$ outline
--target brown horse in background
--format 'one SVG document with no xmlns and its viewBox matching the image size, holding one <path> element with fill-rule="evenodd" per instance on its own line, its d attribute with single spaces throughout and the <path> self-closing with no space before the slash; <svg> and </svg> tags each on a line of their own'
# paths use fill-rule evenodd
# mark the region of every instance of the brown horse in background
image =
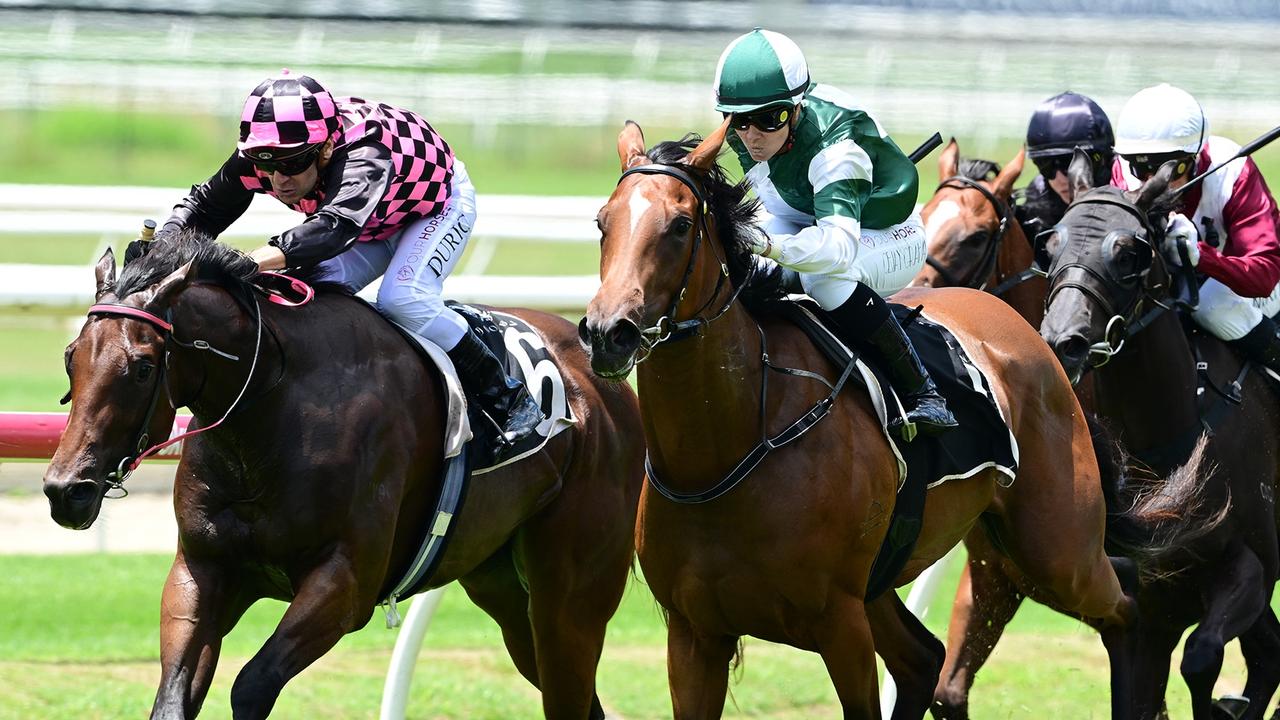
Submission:
<svg viewBox="0 0 1280 720">
<path fill-rule="evenodd" d="M 151 252 L 126 266 L 118 282 L 110 250 L 97 265 L 97 307 L 65 353 L 73 403 L 67 428 L 44 479 L 53 518 L 65 527 L 87 529 L 97 517 L 111 472 L 153 438 L 166 437 L 175 404 L 193 410 L 192 428 L 211 428 L 186 439 L 173 490 L 180 540 L 161 604 L 161 680 L 151 717 L 188 718 L 197 715 L 214 674 L 222 638 L 256 600 L 270 597 L 289 603 L 277 629 L 237 676 L 230 695 L 235 718 L 266 718 L 286 682 L 328 651 L 343 635 L 361 628 L 413 560 L 441 491 L 445 400 L 441 377 L 372 307 L 349 296 L 321 293 L 307 306 L 287 309 L 258 301 L 246 282 L 257 266 L 242 255 L 192 233 L 158 239 Z M 602 382 L 591 374 L 570 323 L 547 313 L 511 310 L 537 329 L 561 370 L 577 424 L 519 463 L 473 477 L 432 587 L 458 580 L 474 602 L 498 622 L 515 666 L 540 692 L 548 718 L 604 718 L 594 681 L 607 623 L 620 601 L 634 553 L 633 530 L 641 481 L 643 445 L 636 399 L 625 385 Z"/>
<path fill-rule="evenodd" d="M 731 661 L 743 635 L 784 643 L 820 653 L 847 717 L 879 718 L 874 653 L 896 650 L 872 637 L 884 616 L 865 596 L 871 565 L 883 541 L 895 499 L 898 469 L 875 411 L 864 393 L 840 393 L 830 414 L 796 442 L 756 456 L 755 473 L 722 495 L 713 488 L 768 438 L 823 402 L 829 387 L 810 378 L 776 374 L 771 389 L 765 376 L 780 367 L 804 368 L 834 379 L 842 372 L 817 352 L 798 328 L 778 319 L 752 317 L 735 298 L 750 262 L 747 240 L 755 205 L 746 199 L 746 186 L 729 184 L 716 163 L 728 122 L 703 142 L 662 143 L 646 153 L 639 127 L 629 122 L 618 138 L 623 177 L 597 218 L 602 233 L 601 286 L 579 328 L 597 374 L 620 381 L 638 364 L 642 418 L 651 467 L 636 528 L 638 556 L 650 587 L 668 615 L 668 667 L 675 718 L 715 718 L 722 712 Z M 1114 669 L 1125 668 L 1123 635 L 1134 611 L 1103 549 L 1105 509 L 1091 437 L 1069 383 L 1055 359 L 1031 327 L 993 296 L 964 289 L 906 291 L 897 297 L 947 325 L 987 374 L 1020 446 L 1020 478 L 1008 488 L 998 486 L 990 470 L 930 490 L 919 542 L 896 584 L 903 585 L 947 552 L 984 516 L 1025 573 L 1060 603 L 1100 627 Z M 1128 703 L 1128 677 L 1113 671 L 1113 703 Z M 922 716 L 933 692 L 930 685 L 910 706 Z"/>
<path fill-rule="evenodd" d="M 1024 169 L 1025 149 L 1002 168 L 988 160 L 962 158 L 957 141 L 953 137 L 938 158 L 939 186 L 920 212 L 926 229 L 928 260 L 912 284 L 924 287 L 968 287 L 985 290 L 1003 299 L 1037 331 L 1043 317 L 1048 284 L 1042 274 L 1033 272 L 1034 251 L 1013 211 L 1013 186 Z M 935 718 L 968 719 L 968 697 L 973 681 L 1031 588 L 1015 565 L 994 547 L 984 528 L 979 526 L 964 539 L 967 558 L 956 592 L 948 625 L 947 653 L 932 709 Z M 1077 396 L 1086 414 L 1092 414 L 1093 398 L 1091 379 L 1076 386 Z"/>
</svg>

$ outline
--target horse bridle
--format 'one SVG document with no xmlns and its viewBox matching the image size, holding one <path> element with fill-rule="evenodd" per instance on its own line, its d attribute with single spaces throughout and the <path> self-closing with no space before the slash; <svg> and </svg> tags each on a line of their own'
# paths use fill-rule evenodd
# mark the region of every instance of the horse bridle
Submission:
<svg viewBox="0 0 1280 720">
<path fill-rule="evenodd" d="M 973 274 L 964 281 L 959 280 L 944 266 L 931 256 L 926 256 L 926 263 L 937 272 L 950 287 L 965 287 L 986 290 L 986 279 L 991 275 L 997 261 L 999 250 L 1007 233 L 1012 215 L 1009 205 L 998 198 L 983 184 L 971 178 L 958 175 L 945 179 L 934 192 L 948 187 L 959 190 L 972 189 L 978 191 L 990 204 L 998 219 L 998 227 L 986 244 L 982 260 Z M 1014 282 L 1006 280 L 991 292 L 998 296 L 1010 288 L 1036 274 L 1032 269 L 1014 276 Z"/>
<path fill-rule="evenodd" d="M 1118 312 L 1109 301 L 1090 286 L 1070 279 L 1062 280 L 1063 273 L 1073 268 L 1095 278 L 1105 286 L 1111 282 L 1092 268 L 1078 261 L 1068 262 L 1056 268 L 1048 275 L 1049 289 L 1045 301 L 1046 311 L 1058 292 L 1066 288 L 1074 288 L 1096 303 L 1109 318 L 1102 340 L 1089 347 L 1090 366 L 1095 368 L 1103 366 L 1116 354 L 1121 351 L 1127 339 L 1145 329 L 1161 314 L 1177 305 L 1193 309 L 1198 303 L 1198 290 L 1195 283 L 1194 270 L 1190 270 L 1189 286 L 1192 297 L 1190 302 L 1175 300 L 1173 305 L 1162 302 L 1151 294 L 1154 288 L 1146 281 L 1155 262 L 1159 262 L 1165 276 L 1169 276 L 1167 265 L 1163 255 L 1155 246 L 1152 240 L 1156 235 L 1146 214 L 1135 205 L 1104 195 L 1093 197 L 1083 197 L 1073 203 L 1072 207 L 1089 204 L 1108 205 L 1121 208 L 1138 219 L 1142 230 L 1133 237 L 1149 248 L 1153 263 L 1137 274 L 1142 282 L 1140 293 L 1125 312 Z M 1154 306 L 1134 322 L 1129 320 L 1141 312 L 1146 301 L 1150 301 Z M 1114 230 L 1104 240 L 1100 247 L 1105 247 L 1114 235 Z M 1118 328 L 1118 341 L 1112 341 L 1113 328 Z M 1184 271 L 1191 268 L 1189 259 L 1184 258 Z M 1059 232 L 1065 232 L 1066 228 L 1060 223 L 1055 229 Z M 1091 361 L 1095 357 L 1100 357 L 1101 361 Z M 1115 278 L 1122 283 L 1125 278 Z"/>
<path fill-rule="evenodd" d="M 686 293 L 704 237 L 709 234 L 707 227 L 708 204 L 704 192 L 691 174 L 679 167 L 657 163 L 650 163 L 630 168 L 623 172 L 618 183 L 630 175 L 664 175 L 674 178 L 687 187 L 693 194 L 698 206 L 691 251 L 679 286 L 666 313 L 653 326 L 641 330 L 642 351 L 635 361 L 638 365 L 661 343 L 681 340 L 699 334 L 704 327 L 725 314 L 733 304 L 745 283 L 739 284 L 728 297 L 724 304 L 709 317 L 703 317 L 703 312 L 707 310 L 721 293 L 724 283 L 730 278 L 726 261 L 720 257 L 720 270 L 714 290 L 703 304 L 688 319 L 678 321 L 673 319 Z"/>
<path fill-rule="evenodd" d="M 253 379 L 260 355 L 263 323 L 260 305 L 254 294 L 256 329 L 256 342 L 250 370 L 240 391 L 221 418 L 208 426 L 183 433 L 148 447 L 150 440 L 149 427 L 158 405 L 162 389 L 167 388 L 168 376 L 166 372 L 170 352 L 169 342 L 188 349 L 210 352 L 236 362 L 240 360 L 239 356 L 219 350 L 204 340 L 198 339 L 187 344 L 174 336 L 170 310 L 166 310 L 164 318 L 142 309 L 118 303 L 98 303 L 90 307 L 86 314 L 137 320 L 150 324 L 161 333 L 164 351 L 163 358 L 159 364 L 156 381 L 145 417 L 137 434 L 132 456 L 127 455 L 121 459 L 116 469 L 105 476 L 104 481 L 109 491 L 119 490 L 121 495 L 103 497 L 120 498 L 128 494 L 123 484 L 145 458 L 172 444 L 214 428 L 227 419 L 240 403 Z"/>
</svg>

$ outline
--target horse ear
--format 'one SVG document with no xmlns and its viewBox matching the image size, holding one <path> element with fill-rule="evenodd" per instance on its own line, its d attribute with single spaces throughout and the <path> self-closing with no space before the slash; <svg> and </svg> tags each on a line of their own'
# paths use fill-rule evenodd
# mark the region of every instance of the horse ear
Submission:
<svg viewBox="0 0 1280 720">
<path fill-rule="evenodd" d="M 1013 160 L 1002 169 L 993 183 L 993 194 L 1003 199 L 1008 199 L 1012 192 L 1013 185 L 1022 173 L 1025 160 L 1025 149 L 1021 149 Z"/>
<path fill-rule="evenodd" d="M 1087 153 L 1078 147 L 1074 150 L 1072 159 L 1068 169 L 1068 178 L 1070 191 L 1072 199 L 1082 194 L 1093 187 L 1093 173 L 1092 164 Z"/>
<path fill-rule="evenodd" d="M 194 260 L 188 262 L 160 281 L 156 286 L 153 294 L 147 304 L 160 307 L 168 307 L 179 292 L 186 288 L 194 278 L 196 274 Z"/>
<path fill-rule="evenodd" d="M 939 157 L 938 162 L 939 181 L 942 182 L 957 175 L 958 171 L 959 152 L 957 140 L 952 136 Z"/>
<path fill-rule="evenodd" d="M 631 167 L 649 161 L 645 153 L 643 132 L 639 125 L 628 119 L 618 137 L 617 148 L 621 164 L 621 168 L 624 172 Z"/>
<path fill-rule="evenodd" d="M 95 266 L 96 288 L 95 299 L 100 299 L 114 288 L 116 277 L 116 267 L 113 250 L 108 247 Z"/>
<path fill-rule="evenodd" d="M 1172 160 L 1162 165 L 1152 176 L 1130 195 L 1131 201 L 1144 212 L 1149 210 L 1156 200 L 1167 191 L 1169 182 L 1174 175 L 1178 160 Z"/>
<path fill-rule="evenodd" d="M 729 118 L 725 118 L 721 125 L 707 137 L 692 151 L 683 159 L 684 163 L 704 171 L 710 171 L 715 164 L 728 130 L 729 124 Z"/>
</svg>

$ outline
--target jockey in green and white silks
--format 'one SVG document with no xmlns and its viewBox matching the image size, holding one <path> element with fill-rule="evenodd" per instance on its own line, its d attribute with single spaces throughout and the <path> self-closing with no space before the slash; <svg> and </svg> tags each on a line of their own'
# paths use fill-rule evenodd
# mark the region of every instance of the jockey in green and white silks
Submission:
<svg viewBox="0 0 1280 720">
<path fill-rule="evenodd" d="M 919 178 L 915 167 L 875 119 L 838 89 L 812 83 L 802 51 L 786 36 L 759 28 L 732 41 L 720 57 L 715 80 L 717 109 L 730 119 L 729 142 L 769 216 L 761 221 L 762 232 L 753 250 L 760 256 L 750 290 L 757 294 L 781 290 L 789 270 L 798 274 L 800 286 L 832 316 L 847 336 L 861 339 L 887 372 L 907 411 L 907 418 L 920 432 L 934 433 L 957 424 L 882 297 L 904 288 L 924 264 L 926 253 L 923 227 L 915 209 Z"/>
</svg>

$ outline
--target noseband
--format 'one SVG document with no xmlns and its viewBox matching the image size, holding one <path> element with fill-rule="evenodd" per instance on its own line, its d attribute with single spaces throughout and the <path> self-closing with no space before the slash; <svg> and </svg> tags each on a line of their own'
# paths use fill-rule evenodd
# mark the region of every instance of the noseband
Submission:
<svg viewBox="0 0 1280 720">
<path fill-rule="evenodd" d="M 985 247 L 982 259 L 974 273 L 963 282 L 958 279 L 944 266 L 931 256 L 926 256 L 926 263 L 938 273 L 949 286 L 960 287 L 967 287 L 983 290 L 987 289 L 986 281 L 994 269 L 1000 248 L 1007 233 L 1012 215 L 1008 204 L 1000 200 L 983 184 L 971 178 L 959 175 L 948 178 L 938 185 L 938 190 L 949 188 L 960 190 L 972 189 L 978 191 L 990 204 L 998 219 L 998 227 Z M 1028 269 L 1005 281 L 990 291 L 998 296 L 1012 287 L 1035 275 L 1034 270 Z"/>
<path fill-rule="evenodd" d="M 693 193 L 698 205 L 692 248 L 680 285 L 666 313 L 652 326 L 641 331 L 643 350 L 636 360 L 636 365 L 641 362 L 661 343 L 680 340 L 700 334 L 702 328 L 725 314 L 732 305 L 741 290 L 742 285 L 734 289 L 724 304 L 708 318 L 702 316 L 720 294 L 729 274 L 726 261 L 720 258 L 720 270 L 714 290 L 708 298 L 689 319 L 678 321 L 673 319 L 686 293 L 704 236 L 708 235 L 707 220 L 709 209 L 706 198 L 699 184 L 691 174 L 679 167 L 656 163 L 635 166 L 623 172 L 618 183 L 630 175 L 665 175 L 676 179 Z"/>
</svg>

